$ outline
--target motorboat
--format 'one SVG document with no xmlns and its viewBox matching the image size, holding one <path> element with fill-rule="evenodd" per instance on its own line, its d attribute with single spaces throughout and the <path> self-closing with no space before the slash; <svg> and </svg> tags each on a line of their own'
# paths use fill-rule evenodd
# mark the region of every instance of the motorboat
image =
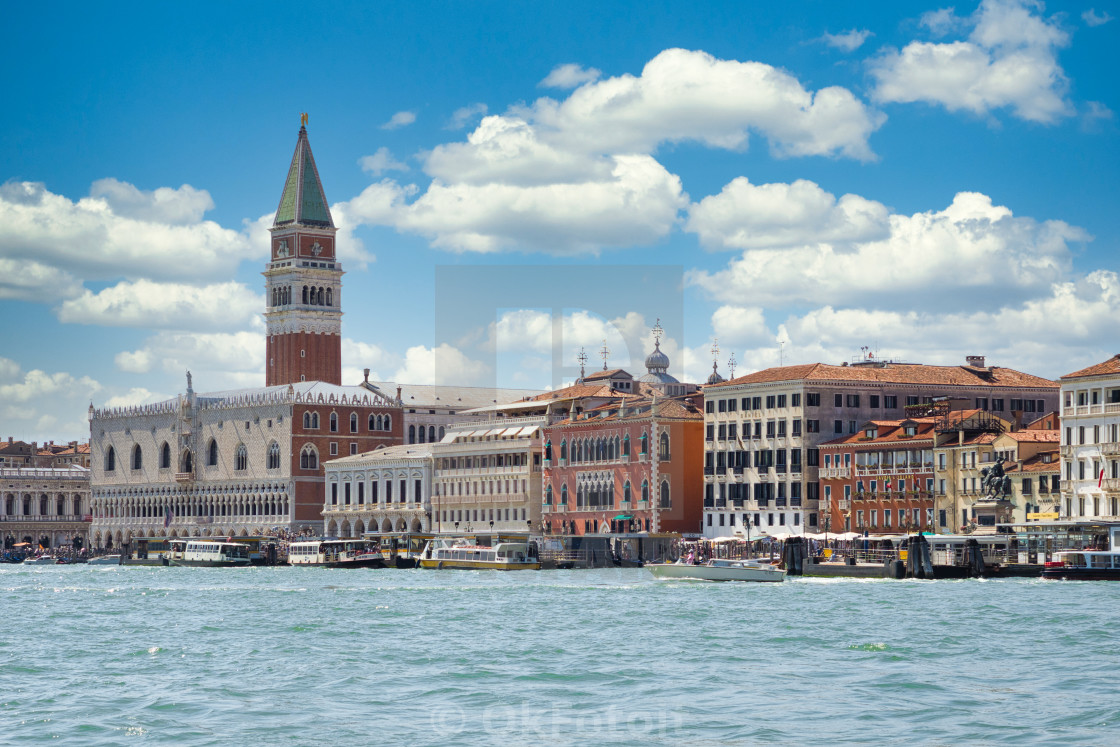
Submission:
<svg viewBox="0 0 1120 747">
<path fill-rule="evenodd" d="M 535 542 L 522 542 L 500 541 L 493 546 L 478 545 L 464 540 L 434 539 L 428 543 L 420 562 L 421 568 L 438 569 L 486 570 L 539 570 L 541 566 Z"/>
<path fill-rule="evenodd" d="M 1041 573 L 1041 578 L 1056 580 L 1120 580 L 1120 527 L 1112 527 L 1110 531 L 1110 550 L 1080 550 L 1055 553 L 1052 561 L 1046 562 Z"/>
<path fill-rule="evenodd" d="M 57 559 L 49 555 L 41 555 L 36 557 L 29 557 L 24 560 L 22 564 L 27 565 L 53 565 L 57 564 Z"/>
<path fill-rule="evenodd" d="M 171 541 L 172 550 L 167 565 L 193 567 L 238 567 L 250 565 L 249 548 L 244 543 L 216 540 L 192 539 Z"/>
<path fill-rule="evenodd" d="M 105 555 L 92 558 L 87 561 L 87 565 L 121 565 L 121 557 L 118 553 L 113 555 Z"/>
<path fill-rule="evenodd" d="M 288 561 L 290 565 L 319 566 L 337 568 L 385 568 L 386 563 L 378 544 L 363 540 L 317 539 L 291 542 L 288 549 Z"/>
<path fill-rule="evenodd" d="M 688 579 L 714 581 L 780 582 L 784 580 L 785 572 L 777 566 L 755 560 L 712 559 L 703 564 L 693 564 L 682 561 L 672 563 L 650 564 L 646 565 L 656 578 L 667 579 Z"/>
</svg>

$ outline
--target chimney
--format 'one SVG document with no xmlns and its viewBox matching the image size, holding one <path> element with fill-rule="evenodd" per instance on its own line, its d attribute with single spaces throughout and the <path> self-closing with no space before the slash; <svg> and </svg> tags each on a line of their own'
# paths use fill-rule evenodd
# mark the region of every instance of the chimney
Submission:
<svg viewBox="0 0 1120 747">
<path fill-rule="evenodd" d="M 369 375 L 370 373 L 370 369 L 368 368 L 363 369 L 364 375 L 364 382 L 368 384 Z"/>
<path fill-rule="evenodd" d="M 970 355 L 966 357 L 966 365 L 972 367 L 981 368 L 985 368 L 985 363 L 986 361 L 985 356 Z"/>
</svg>

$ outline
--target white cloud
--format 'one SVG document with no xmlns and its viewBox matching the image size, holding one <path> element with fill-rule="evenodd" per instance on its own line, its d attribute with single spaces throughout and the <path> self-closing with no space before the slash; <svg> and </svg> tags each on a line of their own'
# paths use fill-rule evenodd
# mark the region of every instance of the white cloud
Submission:
<svg viewBox="0 0 1120 747">
<path fill-rule="evenodd" d="M 846 32 L 835 34 L 825 32 L 821 38 L 823 42 L 830 46 L 847 52 L 851 52 L 859 48 L 869 37 L 873 35 L 868 29 L 852 29 Z"/>
<path fill-rule="evenodd" d="M 547 87 L 561 89 L 572 89 L 589 82 L 597 80 L 601 77 L 601 71 L 595 68 L 585 68 L 575 63 L 566 63 L 553 68 L 549 75 L 538 84 L 539 87 Z"/>
<path fill-rule="evenodd" d="M 711 329 L 723 348 L 734 349 L 756 345 L 763 341 L 772 340 L 774 336 L 768 328 L 763 308 L 751 306 L 722 305 L 711 315 Z"/>
<path fill-rule="evenodd" d="M 82 288 L 77 279 L 64 270 L 27 259 L 14 260 L 0 257 L 0 299 L 7 299 L 40 302 L 75 296 L 81 293 Z"/>
<path fill-rule="evenodd" d="M 727 184 L 719 194 L 706 197 L 690 207 L 685 230 L 697 233 L 702 243 L 711 248 L 752 248 L 779 247 L 818 242 L 850 242 L 884 238 L 888 233 L 888 210 L 883 204 L 852 194 L 843 195 L 839 200 L 811 181 L 798 180 L 790 184 L 779 183 L 752 185 L 746 177 L 740 177 Z"/>
<path fill-rule="evenodd" d="M 0 357 L 0 383 L 8 383 L 14 381 L 19 375 L 21 368 L 18 363 L 8 358 Z"/>
<path fill-rule="evenodd" d="M 67 396 L 78 395 L 84 396 L 91 395 L 101 389 L 101 384 L 87 376 L 77 377 L 65 372 L 50 374 L 36 368 L 26 373 L 23 379 L 0 385 L 0 401 L 36 402 L 61 395 Z"/>
<path fill-rule="evenodd" d="M 138 368 L 147 365 L 151 371 L 157 362 L 163 372 L 182 376 L 187 369 L 194 373 L 196 390 L 215 390 L 248 386 L 261 386 L 265 372 L 265 340 L 261 329 L 249 331 L 200 333 L 177 331 L 161 331 L 145 340 L 143 347 L 134 351 L 124 351 L 115 357 L 118 369 L 130 364 Z"/>
<path fill-rule="evenodd" d="M 464 128 L 466 125 L 478 117 L 486 115 L 488 111 L 488 106 L 484 103 L 480 102 L 456 109 L 452 115 L 446 129 L 456 130 Z"/>
<path fill-rule="evenodd" d="M 154 393 L 143 387 L 135 387 L 122 394 L 111 397 L 105 401 L 103 406 L 109 408 L 124 407 L 128 407 L 162 401 L 169 399 L 171 395 L 160 394 Z"/>
<path fill-rule="evenodd" d="M 1054 378 L 1115 355 L 1112 322 L 1120 312 L 1120 278 L 1114 272 L 1096 271 L 1083 278 L 1055 283 L 1042 297 L 988 311 L 950 310 L 936 307 L 928 311 L 898 311 L 867 309 L 839 309 L 827 306 L 787 319 L 783 326 L 789 333 L 786 364 L 820 361 L 836 363 L 850 359 L 862 346 L 882 343 L 891 346 L 878 357 L 942 365 L 963 364 L 965 354 L 986 354 L 988 364 L 1008 367 Z M 753 368 L 775 365 L 769 346 L 748 351 L 744 356 L 757 364 Z"/>
<path fill-rule="evenodd" d="M 733 304 L 747 300 L 773 308 L 801 304 L 868 304 L 911 307 L 917 303 L 963 303 L 975 309 L 996 306 L 1011 297 L 1031 297 L 1065 277 L 1072 263 L 1068 243 L 1089 240 L 1086 232 L 1060 221 L 1038 222 L 1028 218 L 1014 218 L 1008 208 L 994 205 L 986 195 L 960 192 L 946 210 L 889 216 L 890 235 L 884 239 L 857 243 L 846 249 L 823 243 L 787 249 L 750 249 L 718 272 L 692 271 L 687 278 L 718 300 Z"/>
<path fill-rule="evenodd" d="M 160 202 L 153 193 L 135 193 L 152 196 L 148 204 L 124 204 L 125 213 L 161 216 L 159 220 L 131 217 L 115 212 L 125 201 L 119 195 L 129 193 L 130 184 L 103 179 L 101 196 L 87 197 L 75 202 L 47 190 L 42 183 L 9 182 L 0 186 L 0 259 L 30 263 L 0 287 L 37 288 L 57 279 L 67 295 L 74 294 L 74 278 L 81 280 L 106 280 L 123 276 L 175 280 L 230 277 L 243 259 L 259 256 L 245 234 L 225 229 L 211 221 L 172 224 L 163 219 L 174 217 L 183 221 L 198 214 L 198 196 L 206 193 L 169 190 L 173 197 Z M 111 197 L 104 189 L 111 183 Z M 58 298 L 57 292 L 46 297 Z"/>
<path fill-rule="evenodd" d="M 1074 111 L 1066 99 L 1068 80 L 1057 60 L 1057 50 L 1068 45 L 1070 36 L 1058 26 L 1058 22 L 1033 13 L 1042 5 L 1028 0 L 985 0 L 969 22 L 973 26 L 967 40 L 944 43 L 912 42 L 900 51 L 889 50 L 871 63 L 871 74 L 876 80 L 875 96 L 878 101 L 911 103 L 920 101 L 944 106 L 951 111 L 963 110 L 984 116 L 994 109 L 1009 108 L 1021 119 L 1050 124 Z M 922 21 L 933 30 L 946 30 L 954 16 L 950 15 L 925 16 Z"/>
<path fill-rule="evenodd" d="M 389 121 L 382 125 L 381 128 L 389 130 L 401 128 L 410 125 L 416 121 L 416 113 L 409 111 L 400 111 L 392 115 Z"/>
<path fill-rule="evenodd" d="M 365 156 L 359 159 L 359 164 L 363 171 L 365 171 L 375 176 L 379 176 L 387 171 L 408 171 L 408 166 L 394 158 L 388 148 L 383 146 L 376 151 L 373 155 Z"/>
<path fill-rule="evenodd" d="M 153 191 L 143 191 L 131 184 L 110 178 L 93 181 L 90 192 L 91 197 L 104 199 L 115 215 L 138 220 L 177 225 L 187 225 L 199 222 L 207 211 L 215 207 L 209 191 L 196 189 L 189 185 L 183 185 L 177 189 L 162 186 Z"/>
<path fill-rule="evenodd" d="M 131 373 L 147 373 L 152 369 L 154 362 L 151 352 L 147 350 L 142 349 L 135 351 L 123 351 L 114 357 L 114 362 L 118 370 Z"/>
<path fill-rule="evenodd" d="M 641 76 L 625 75 L 605 79 L 577 88 L 564 102 L 542 97 L 526 113 L 536 126 L 550 130 L 550 139 L 567 150 L 615 153 L 649 153 L 663 142 L 697 141 L 711 147 L 744 150 L 751 130 L 767 136 L 773 153 L 783 156 L 830 155 L 868 160 L 874 157 L 866 140 L 884 121 L 881 115 L 866 108 L 848 89 L 833 86 L 810 93 L 794 76 L 764 63 L 721 60 L 701 51 L 670 49 L 660 53 L 644 66 Z"/>
<path fill-rule="evenodd" d="M 1093 7 L 1081 13 L 1081 17 L 1088 27 L 1097 27 L 1105 24 L 1114 19 L 1108 12 L 1104 11 L 1098 13 Z"/>
<path fill-rule="evenodd" d="M 471 359 L 458 349 L 444 343 L 433 349 L 420 345 L 408 348 L 401 366 L 391 377 L 393 381 L 408 384 L 453 384 L 465 386 L 477 386 L 494 385 L 492 369 L 485 363 Z"/>
<path fill-rule="evenodd" d="M 146 280 L 138 280 L 133 282 L 125 281 L 96 293 L 86 290 L 81 296 L 63 302 L 58 310 L 58 320 L 68 323 L 192 330 L 242 328 L 264 310 L 265 299 L 236 281 L 200 286 L 175 283 L 159 283 Z"/>
</svg>

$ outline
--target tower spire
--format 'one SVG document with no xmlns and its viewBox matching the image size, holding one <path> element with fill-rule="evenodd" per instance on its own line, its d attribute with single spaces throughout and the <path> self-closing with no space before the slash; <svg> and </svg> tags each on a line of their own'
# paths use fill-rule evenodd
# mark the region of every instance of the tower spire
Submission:
<svg viewBox="0 0 1120 747">
<path fill-rule="evenodd" d="M 319 176 L 306 131 L 307 113 L 301 115 L 301 127 L 289 171 L 275 217 L 273 228 L 294 224 L 313 227 L 334 228 L 333 221 Z"/>
</svg>

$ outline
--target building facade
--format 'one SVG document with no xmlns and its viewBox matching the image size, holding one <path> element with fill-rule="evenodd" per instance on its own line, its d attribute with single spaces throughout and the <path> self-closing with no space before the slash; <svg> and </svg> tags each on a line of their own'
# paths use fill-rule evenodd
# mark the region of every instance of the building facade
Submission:
<svg viewBox="0 0 1120 747">
<path fill-rule="evenodd" d="M 432 510 L 431 500 L 433 473 L 432 444 L 392 446 L 370 452 L 329 461 L 326 465 L 326 486 L 323 516 L 326 536 L 360 537 L 367 532 L 431 532 Z"/>
<path fill-rule="evenodd" d="M 652 396 L 619 396 L 618 400 L 548 426 L 545 430 L 542 515 L 545 533 L 573 535 L 648 532 L 698 533 L 703 512 L 701 486 L 703 415 L 697 406 L 683 399 Z"/>
<path fill-rule="evenodd" d="M 934 449 L 937 418 L 923 417 L 898 420 L 873 420 L 861 425 L 859 433 L 826 442 L 820 446 L 821 465 L 818 471 L 822 487 L 820 528 L 826 532 L 866 532 L 870 534 L 889 534 L 908 531 L 928 531 L 934 526 Z"/>
<path fill-rule="evenodd" d="M 970 357 L 966 366 L 934 366 L 865 360 L 849 365 L 810 364 L 769 369 L 704 387 L 705 431 L 705 497 L 712 505 L 704 511 L 724 515 L 723 520 L 704 521 L 705 536 L 732 536 L 744 520 L 759 526 L 773 513 L 778 526 L 790 526 L 790 532 L 819 531 L 818 506 L 820 498 L 819 449 L 823 442 L 858 432 L 860 425 L 872 420 L 906 418 L 906 408 L 928 404 L 939 398 L 949 398 L 1005 415 L 1014 422 L 1025 422 L 1057 408 L 1059 386 L 1054 382 L 1006 368 L 985 365 L 983 357 Z"/>
<path fill-rule="evenodd" d="M 1062 494 L 1061 519 L 1087 519 L 1120 520 L 1120 354 L 1101 363 L 1061 377 L 1062 416 L 1061 421 L 1061 444 Z"/>
<path fill-rule="evenodd" d="M 69 545 L 76 548 L 89 547 L 91 518 L 90 513 L 90 473 L 88 468 L 75 464 L 65 466 L 45 467 L 26 466 L 0 467 L 0 535 L 5 550 L 23 542 L 35 547 L 52 548 Z"/>
</svg>

